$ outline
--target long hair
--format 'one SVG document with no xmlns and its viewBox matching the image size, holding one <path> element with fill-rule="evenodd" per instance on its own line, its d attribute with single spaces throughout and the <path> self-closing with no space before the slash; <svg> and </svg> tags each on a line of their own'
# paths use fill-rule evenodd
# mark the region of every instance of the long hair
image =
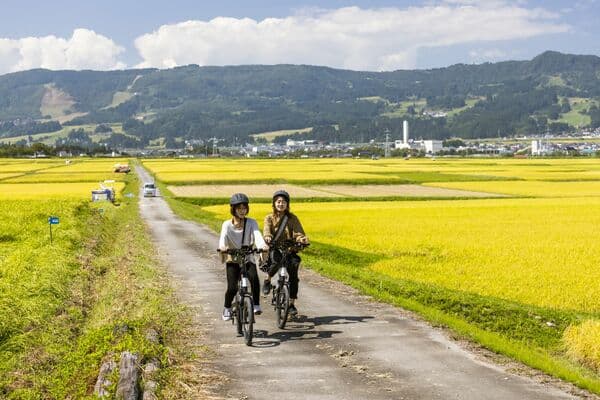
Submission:
<svg viewBox="0 0 600 400">
<path fill-rule="evenodd" d="M 272 207 L 273 213 L 274 215 L 278 214 L 278 212 L 275 206 L 275 203 L 276 199 L 273 199 L 272 203 Z M 290 208 L 290 203 L 288 200 L 286 209 L 283 213 L 288 215 L 291 213 Z"/>
</svg>

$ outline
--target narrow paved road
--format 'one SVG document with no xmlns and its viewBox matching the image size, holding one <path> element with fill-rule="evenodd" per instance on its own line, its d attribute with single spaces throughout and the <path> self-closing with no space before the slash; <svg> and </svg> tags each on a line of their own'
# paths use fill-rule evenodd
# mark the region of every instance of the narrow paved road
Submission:
<svg viewBox="0 0 600 400">
<path fill-rule="evenodd" d="M 305 269 L 301 270 L 300 299 L 297 304 L 301 315 L 283 330 L 277 329 L 273 310 L 264 304 L 265 313 L 257 318 L 254 347 L 247 347 L 235 333 L 232 324 L 221 321 L 225 283 L 224 269 L 216 258 L 217 235 L 204 226 L 177 218 L 163 199 L 141 197 L 140 202 L 141 213 L 148 225 L 161 258 L 175 282 L 180 300 L 197 310 L 197 318 L 206 331 L 206 343 L 215 353 L 215 364 L 231 379 L 216 389 L 216 396 L 238 399 L 414 399 L 570 399 L 579 398 L 551 386 L 509 373 L 462 348 L 443 333 L 413 318 L 407 313 L 393 307 L 373 302 L 349 288 L 321 277 Z M 149 179 L 145 171 L 138 166 L 137 171 L 143 181 Z"/>
</svg>

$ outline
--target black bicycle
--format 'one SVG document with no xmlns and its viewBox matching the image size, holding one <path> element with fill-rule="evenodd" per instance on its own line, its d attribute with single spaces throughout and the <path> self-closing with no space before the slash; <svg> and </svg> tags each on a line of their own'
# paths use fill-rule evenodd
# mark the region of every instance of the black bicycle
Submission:
<svg viewBox="0 0 600 400">
<path fill-rule="evenodd" d="M 229 249 L 224 252 L 232 256 L 232 262 L 238 264 L 241 270 L 240 277 L 238 281 L 238 290 L 232 304 L 232 324 L 237 324 L 237 333 L 244 336 L 246 345 L 251 346 L 253 338 L 253 330 L 254 318 L 252 294 L 249 289 L 249 281 L 247 269 L 246 256 L 260 251 L 246 245 L 239 249 Z M 222 252 L 218 248 L 217 252 Z"/>
<path fill-rule="evenodd" d="M 284 329 L 288 318 L 290 303 L 290 297 L 289 276 L 287 270 L 287 266 L 291 255 L 310 245 L 287 240 L 273 245 L 274 250 L 278 253 L 277 260 L 271 260 L 279 265 L 277 283 L 273 290 L 272 304 L 275 310 L 277 324 L 280 329 Z"/>
</svg>

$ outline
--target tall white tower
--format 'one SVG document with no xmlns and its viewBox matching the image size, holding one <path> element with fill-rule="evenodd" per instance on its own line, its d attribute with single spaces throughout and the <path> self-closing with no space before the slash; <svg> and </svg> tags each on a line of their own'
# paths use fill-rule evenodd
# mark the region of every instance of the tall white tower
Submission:
<svg viewBox="0 0 600 400">
<path fill-rule="evenodd" d="M 409 131 L 408 122 L 409 121 L 405 120 L 403 122 L 403 143 L 404 145 L 408 145 Z"/>
</svg>

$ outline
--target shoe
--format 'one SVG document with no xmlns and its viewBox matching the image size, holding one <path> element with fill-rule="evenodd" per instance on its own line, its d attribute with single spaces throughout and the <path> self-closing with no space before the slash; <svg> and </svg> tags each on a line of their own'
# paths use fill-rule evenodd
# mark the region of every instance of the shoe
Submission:
<svg viewBox="0 0 600 400">
<path fill-rule="evenodd" d="M 254 314 L 258 315 L 262 314 L 262 309 L 260 305 L 254 305 L 253 308 Z"/>
<path fill-rule="evenodd" d="M 289 314 L 293 316 L 296 316 L 298 313 L 298 311 L 293 303 L 289 307 Z"/>
<path fill-rule="evenodd" d="M 232 316 L 232 312 L 231 308 L 224 308 L 222 316 L 222 318 L 224 321 L 228 321 L 231 320 Z"/>
<path fill-rule="evenodd" d="M 270 280 L 268 279 L 269 280 L 265 280 L 263 284 L 262 292 L 264 296 L 267 296 L 270 292 L 272 286 Z"/>
</svg>

